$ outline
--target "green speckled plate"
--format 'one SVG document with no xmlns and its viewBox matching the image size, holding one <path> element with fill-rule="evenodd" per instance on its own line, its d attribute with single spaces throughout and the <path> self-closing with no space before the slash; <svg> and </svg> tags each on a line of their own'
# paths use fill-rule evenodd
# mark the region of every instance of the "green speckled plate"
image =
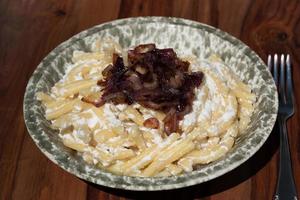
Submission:
<svg viewBox="0 0 300 200">
<path fill-rule="evenodd" d="M 130 190 L 164 190 L 184 187 L 201 183 L 213 179 L 234 169 L 251 157 L 265 142 L 271 131 L 275 122 L 278 106 L 277 94 L 272 77 L 262 60 L 248 47 L 237 39 L 222 31 L 207 25 L 196 22 L 178 18 L 152 17 L 142 17 L 140 18 L 131 18 L 113 21 L 93 27 L 74 36 L 54 49 L 38 66 L 28 83 L 24 100 L 24 117 L 29 134 L 40 149 L 48 158 L 65 170 L 81 178 L 99 185 Z M 64 75 L 66 67 L 65 63 L 70 61 L 73 50 L 82 50 L 89 51 L 95 38 L 111 36 L 124 47 L 134 46 L 143 43 L 156 43 L 160 48 L 165 47 L 175 48 L 178 53 L 193 54 L 200 58 L 206 58 L 213 53 L 220 55 L 224 62 L 249 85 L 258 96 L 257 104 L 248 129 L 237 141 L 233 149 L 222 159 L 201 167 L 194 171 L 177 176 L 158 178 L 147 178 L 120 176 L 112 174 L 85 163 L 81 157 L 63 145 L 55 130 L 50 128 L 50 123 L 44 118 L 44 111 L 40 103 L 35 98 L 36 92 L 41 91 L 48 92 L 53 85 Z"/>
</svg>

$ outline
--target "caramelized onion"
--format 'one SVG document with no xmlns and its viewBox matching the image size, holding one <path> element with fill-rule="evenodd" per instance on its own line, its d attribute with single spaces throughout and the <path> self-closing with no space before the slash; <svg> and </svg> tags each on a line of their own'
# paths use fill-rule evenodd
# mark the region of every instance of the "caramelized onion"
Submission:
<svg viewBox="0 0 300 200">
<path fill-rule="evenodd" d="M 179 127 L 179 121 L 188 113 L 192 111 L 192 103 L 195 96 L 194 89 L 200 86 L 203 76 L 203 72 L 188 72 L 189 62 L 180 60 L 173 49 L 157 49 L 154 44 L 144 44 L 136 47 L 132 50 L 128 50 L 128 66 L 125 66 L 122 57 L 116 54 L 113 55 L 113 64 L 103 70 L 104 80 L 98 81 L 98 84 L 104 87 L 102 96 L 98 104 L 100 106 L 107 102 L 111 102 L 115 104 L 125 103 L 130 104 L 136 102 L 145 107 L 164 112 L 166 116 L 164 120 L 164 128 L 167 134 L 174 132 L 180 132 Z M 155 123 L 152 119 L 148 124 Z"/>
<path fill-rule="evenodd" d="M 159 122 L 156 118 L 152 117 L 153 118 L 149 118 L 144 121 L 143 125 L 148 128 L 157 129 L 159 128 Z"/>
</svg>

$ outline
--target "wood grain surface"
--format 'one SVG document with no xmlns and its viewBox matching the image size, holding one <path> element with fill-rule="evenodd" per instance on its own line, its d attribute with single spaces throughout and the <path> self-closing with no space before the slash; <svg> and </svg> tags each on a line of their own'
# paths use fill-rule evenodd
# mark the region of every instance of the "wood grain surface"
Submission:
<svg viewBox="0 0 300 200">
<path fill-rule="evenodd" d="M 89 184 L 69 174 L 54 164 L 41 153 L 28 135 L 24 122 L 22 106 L 25 87 L 32 73 L 43 57 L 59 44 L 73 35 L 94 25 L 120 18 L 139 16 L 168 16 L 181 17 L 209 24 L 225 31 L 240 39 L 252 48 L 265 60 L 268 53 L 289 53 L 293 60 L 296 107 L 295 115 L 288 121 L 290 143 L 295 179 L 300 193 L 300 130 L 299 126 L 300 118 L 299 108 L 300 98 L 300 2 L 295 0 L 176 0 L 106 0 L 0 0 L 0 196 L 0 200 L 17 199 L 46 199 L 87 200 L 108 199 L 208 199 L 214 200 L 223 199 L 256 199 L 260 200 L 271 199 L 276 186 L 279 138 L 275 127 L 273 132 L 262 149 L 243 165 L 231 172 L 212 181 L 199 185 L 183 189 L 160 192 L 132 192 L 101 187 Z"/>
</svg>

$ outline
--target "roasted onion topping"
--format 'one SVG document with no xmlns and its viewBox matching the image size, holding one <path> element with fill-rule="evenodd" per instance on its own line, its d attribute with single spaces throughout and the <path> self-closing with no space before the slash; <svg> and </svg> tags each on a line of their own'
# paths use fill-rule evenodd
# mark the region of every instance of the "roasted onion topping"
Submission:
<svg viewBox="0 0 300 200">
<path fill-rule="evenodd" d="M 154 118 L 154 117 L 150 118 L 149 118 L 144 121 L 143 125 L 148 128 L 154 129 L 158 129 L 159 127 L 159 123 L 158 119 Z"/>
<path fill-rule="evenodd" d="M 116 54 L 113 57 L 113 64 L 106 67 L 102 72 L 105 79 L 98 81 L 98 84 L 104 88 L 102 97 L 95 106 L 100 106 L 107 102 L 111 102 L 115 104 L 125 103 L 130 105 L 136 102 L 145 107 L 164 112 L 166 116 L 164 120 L 164 129 L 168 135 L 173 132 L 180 132 L 179 123 L 187 113 L 191 112 L 192 108 L 192 103 L 195 96 L 194 89 L 200 86 L 203 76 L 203 72 L 189 72 L 189 63 L 178 58 L 174 50 L 170 48 L 166 49 L 157 49 L 154 44 L 144 44 L 136 47 L 132 50 L 128 50 L 128 66 L 125 67 L 122 57 Z"/>
</svg>

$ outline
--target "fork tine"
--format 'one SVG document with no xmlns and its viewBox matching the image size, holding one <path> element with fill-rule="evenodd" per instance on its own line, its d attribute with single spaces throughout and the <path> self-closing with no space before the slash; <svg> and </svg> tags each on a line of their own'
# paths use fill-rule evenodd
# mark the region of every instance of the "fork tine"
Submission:
<svg viewBox="0 0 300 200">
<path fill-rule="evenodd" d="M 286 72 L 286 82 L 287 88 L 286 99 L 288 104 L 293 104 L 293 90 L 292 73 L 291 64 L 290 55 L 287 55 L 286 62 L 286 67 L 287 65 Z"/>
<path fill-rule="evenodd" d="M 272 59 L 271 55 L 268 55 L 268 59 L 267 63 L 269 71 L 272 73 Z"/>
<path fill-rule="evenodd" d="M 278 86 L 278 56 L 276 53 L 274 56 L 274 62 L 273 67 L 274 65 L 273 70 L 273 76 L 276 86 Z"/>
<path fill-rule="evenodd" d="M 279 90 L 280 102 L 281 100 L 284 104 L 285 102 L 285 63 L 284 56 L 282 53 L 280 60 L 280 77 L 279 84 L 278 88 L 279 86 Z"/>
</svg>

